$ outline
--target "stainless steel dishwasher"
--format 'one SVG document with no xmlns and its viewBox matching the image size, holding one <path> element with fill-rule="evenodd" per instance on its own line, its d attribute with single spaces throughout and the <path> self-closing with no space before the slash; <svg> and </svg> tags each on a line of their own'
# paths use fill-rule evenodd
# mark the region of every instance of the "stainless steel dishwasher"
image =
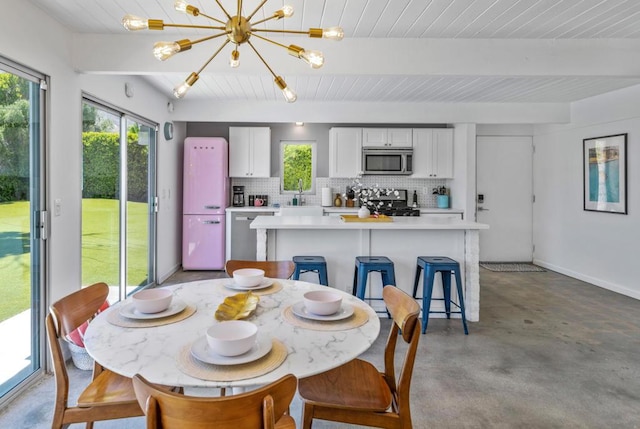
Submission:
<svg viewBox="0 0 640 429">
<path fill-rule="evenodd" d="M 231 229 L 231 237 L 230 244 L 231 248 L 230 255 L 230 259 L 249 260 L 256 260 L 256 229 L 250 229 L 251 222 L 258 216 L 273 216 L 273 212 L 234 212 L 232 216 Z"/>
</svg>

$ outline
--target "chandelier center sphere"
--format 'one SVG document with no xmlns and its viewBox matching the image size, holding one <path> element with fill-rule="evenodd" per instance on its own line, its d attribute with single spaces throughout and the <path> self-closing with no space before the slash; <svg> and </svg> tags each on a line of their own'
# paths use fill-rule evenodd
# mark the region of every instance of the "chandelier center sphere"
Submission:
<svg viewBox="0 0 640 429">
<path fill-rule="evenodd" d="M 227 32 L 229 32 L 227 36 L 230 41 L 238 45 L 242 44 L 249 40 L 251 33 L 251 25 L 246 18 L 239 15 L 235 15 L 226 24 L 226 28 Z"/>
</svg>

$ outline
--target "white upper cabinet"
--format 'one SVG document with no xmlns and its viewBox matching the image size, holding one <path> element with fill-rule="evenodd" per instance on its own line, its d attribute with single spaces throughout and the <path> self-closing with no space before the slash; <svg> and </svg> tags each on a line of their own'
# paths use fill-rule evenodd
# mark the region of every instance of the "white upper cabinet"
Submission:
<svg viewBox="0 0 640 429">
<path fill-rule="evenodd" d="M 362 145 L 365 147 L 410 147 L 413 145 L 412 140 L 412 129 L 408 128 L 362 128 Z"/>
<path fill-rule="evenodd" d="M 453 178 L 453 129 L 413 129 L 413 173 L 411 177 L 418 178 Z"/>
<path fill-rule="evenodd" d="M 264 178 L 270 177 L 271 143 L 271 133 L 269 127 L 229 127 L 229 177 Z"/>
<path fill-rule="evenodd" d="M 330 129 L 329 164 L 329 177 L 338 178 L 352 178 L 358 176 L 362 169 L 361 165 L 362 161 L 362 128 L 344 128 L 336 127 Z"/>
</svg>

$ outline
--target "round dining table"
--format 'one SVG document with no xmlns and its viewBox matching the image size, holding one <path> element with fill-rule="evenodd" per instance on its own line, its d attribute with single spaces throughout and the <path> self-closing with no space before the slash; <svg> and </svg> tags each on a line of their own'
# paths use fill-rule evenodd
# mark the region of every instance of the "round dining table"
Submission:
<svg viewBox="0 0 640 429">
<path fill-rule="evenodd" d="M 166 287 L 174 292 L 173 302 L 185 302 L 193 313 L 182 320 L 157 326 L 135 326 L 137 320 L 133 319 L 131 324 L 114 324 L 114 316 L 128 315 L 132 305 L 131 297 L 118 303 L 94 317 L 85 333 L 84 342 L 89 355 L 107 369 L 128 377 L 139 373 L 153 383 L 190 388 L 237 388 L 241 390 L 270 383 L 289 373 L 299 378 L 307 377 L 333 368 L 354 359 L 369 348 L 379 335 L 380 321 L 374 310 L 364 302 L 342 291 L 317 284 L 301 281 L 273 279 L 274 292 L 255 290 L 260 299 L 252 315 L 244 319 L 257 324 L 259 335 L 271 337 L 286 356 L 278 367 L 260 375 L 234 380 L 217 380 L 206 377 L 201 378 L 186 373 L 180 363 L 185 357 L 185 351 L 198 342 L 204 341 L 207 329 L 218 322 L 214 316 L 218 307 L 227 297 L 243 291 L 233 289 L 233 279 L 224 278 L 183 283 Z M 359 309 L 361 323 L 357 326 L 343 329 L 331 329 L 331 322 L 322 322 L 319 329 L 304 327 L 304 323 L 285 317 L 286 309 L 299 308 L 305 291 L 329 289 L 342 295 L 344 305 Z"/>
</svg>

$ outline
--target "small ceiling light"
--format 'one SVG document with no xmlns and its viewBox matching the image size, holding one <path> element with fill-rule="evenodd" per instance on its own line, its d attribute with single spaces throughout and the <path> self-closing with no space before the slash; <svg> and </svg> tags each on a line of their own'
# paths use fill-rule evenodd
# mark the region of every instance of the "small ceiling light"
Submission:
<svg viewBox="0 0 640 429">
<path fill-rule="evenodd" d="M 296 126 L 300 127 L 304 126 L 304 122 L 300 121 L 296 121 L 295 124 Z"/>
<path fill-rule="evenodd" d="M 174 0 L 174 10 L 196 17 L 203 17 L 212 21 L 214 25 L 173 24 L 156 19 L 146 19 L 131 15 L 126 15 L 122 20 L 123 25 L 128 31 L 145 30 L 162 30 L 166 27 L 193 28 L 197 29 L 214 30 L 219 32 L 194 40 L 185 39 L 172 42 L 158 42 L 154 45 L 153 54 L 159 61 L 164 61 L 176 54 L 191 49 L 192 45 L 220 37 L 226 37 L 221 46 L 215 51 L 198 71 L 193 73 L 181 84 L 174 88 L 174 95 L 178 98 L 183 97 L 191 86 L 197 81 L 202 71 L 228 43 L 236 44 L 230 56 L 229 64 L 233 69 L 240 66 L 238 46 L 247 43 L 274 77 L 274 82 L 281 90 L 287 102 L 294 102 L 297 98 L 295 92 L 289 88 L 281 76 L 276 75 L 256 49 L 249 39 L 253 36 L 286 49 L 292 55 L 304 61 L 312 68 L 320 68 L 324 63 L 324 58 L 321 52 L 313 50 L 307 50 L 295 45 L 286 46 L 258 34 L 263 33 L 303 34 L 313 38 L 323 38 L 339 41 L 345 36 L 341 27 L 319 28 L 311 28 L 307 31 L 255 28 L 259 25 L 271 20 L 278 20 L 291 17 L 294 11 L 292 6 L 286 5 L 266 18 L 251 22 L 252 18 L 259 12 L 268 0 L 261 0 L 256 9 L 246 16 L 242 15 L 243 0 L 238 0 L 236 16 L 230 15 L 219 0 L 215 0 L 225 16 L 226 21 L 209 16 L 196 7 L 191 5 L 185 0 Z"/>
</svg>

